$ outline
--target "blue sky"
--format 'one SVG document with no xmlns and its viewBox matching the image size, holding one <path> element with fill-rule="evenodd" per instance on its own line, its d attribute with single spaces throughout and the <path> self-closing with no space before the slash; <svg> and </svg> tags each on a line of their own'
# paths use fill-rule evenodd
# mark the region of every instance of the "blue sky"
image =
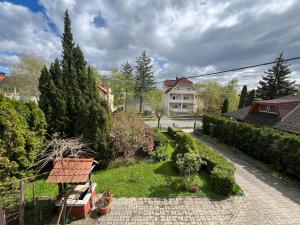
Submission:
<svg viewBox="0 0 300 225">
<path fill-rule="evenodd" d="M 75 41 L 80 45 L 88 61 L 103 72 L 122 65 L 126 60 L 135 65 L 136 57 L 146 50 L 153 60 L 156 75 L 158 80 L 180 76 L 189 76 L 271 61 L 282 51 L 287 58 L 299 56 L 300 40 L 300 1 L 294 0 L 271 0 L 267 1 L 253 0 L 210 0 L 203 2 L 196 0 L 181 0 L 171 1 L 149 0 L 130 1 L 116 0 L 91 0 L 87 1 L 71 0 L 50 0 L 28 1 L 14 0 L 10 1 L 0 1 L 0 28 L 6 32 L 0 32 L 0 70 L 6 70 L 17 63 L 20 55 L 30 53 L 43 58 L 48 65 L 56 57 L 60 57 L 61 53 L 60 36 L 63 30 L 63 13 L 68 8 L 72 21 L 72 27 Z M 246 84 L 254 88 L 268 66 L 255 69 L 194 80 L 204 81 L 208 79 L 217 80 L 224 83 L 233 78 L 237 78 L 240 85 Z M 293 71 L 291 78 L 300 84 L 300 61 L 295 61 L 290 63 Z"/>
</svg>

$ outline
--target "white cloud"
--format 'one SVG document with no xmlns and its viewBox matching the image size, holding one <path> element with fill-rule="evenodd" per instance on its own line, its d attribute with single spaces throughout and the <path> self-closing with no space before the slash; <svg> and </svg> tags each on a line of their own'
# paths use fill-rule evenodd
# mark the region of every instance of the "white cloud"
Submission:
<svg viewBox="0 0 300 225">
<path fill-rule="evenodd" d="M 68 8 L 72 21 L 73 32 L 75 41 L 79 43 L 89 62 L 101 70 L 106 71 L 119 66 L 127 60 L 134 64 L 138 55 L 144 50 L 154 59 L 157 79 L 162 79 L 177 76 L 199 74 L 268 61 L 272 61 L 282 50 L 287 57 L 293 57 L 298 55 L 300 43 L 300 19 L 298 15 L 300 8 L 300 2 L 293 0 L 272 0 L 268 1 L 252 0 L 209 0 L 205 1 L 193 0 L 162 1 L 158 0 L 131 1 L 115 0 L 91 0 L 87 1 L 71 0 L 40 0 L 39 2 L 44 8 L 44 12 L 34 13 L 25 7 L 4 2 L 0 3 L 0 22 L 1 28 L 6 27 L 5 32 L 0 34 L 0 52 L 31 52 L 44 56 L 48 61 L 61 53 L 60 39 L 51 28 L 47 22 L 51 21 L 57 27 L 60 35 L 63 31 L 63 12 Z M 256 70 L 227 74 L 226 76 L 211 78 L 226 82 L 231 78 L 238 77 L 241 84 L 245 83 L 255 85 L 267 67 Z M 293 78 L 299 75 L 300 68 L 296 67 Z M 95 24 L 96 17 L 102 19 L 102 24 Z M 5 63 L 0 56 L 0 65 Z M 210 79 L 206 77 L 198 80 Z M 161 59 L 165 63 L 160 63 Z"/>
</svg>

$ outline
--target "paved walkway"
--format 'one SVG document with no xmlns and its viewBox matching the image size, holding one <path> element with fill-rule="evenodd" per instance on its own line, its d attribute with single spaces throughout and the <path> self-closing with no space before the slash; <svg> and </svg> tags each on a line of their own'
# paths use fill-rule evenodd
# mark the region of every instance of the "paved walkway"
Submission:
<svg viewBox="0 0 300 225">
<path fill-rule="evenodd" d="M 260 170 L 253 166 L 251 162 L 243 160 L 241 155 L 235 153 L 222 151 L 208 142 L 209 146 L 210 145 L 234 162 L 236 166 L 236 177 L 237 181 L 245 192 L 245 196 L 241 197 L 232 197 L 228 199 L 222 200 L 203 198 L 173 198 L 168 199 L 152 198 L 122 198 L 113 200 L 113 209 L 109 214 L 96 219 L 90 224 L 117 225 L 123 225 L 128 224 L 132 225 L 161 224 L 179 225 L 194 224 L 233 224 L 239 225 L 246 224 L 254 225 L 281 224 L 285 224 L 300 225 L 300 194 L 296 191 L 267 173 Z"/>
</svg>

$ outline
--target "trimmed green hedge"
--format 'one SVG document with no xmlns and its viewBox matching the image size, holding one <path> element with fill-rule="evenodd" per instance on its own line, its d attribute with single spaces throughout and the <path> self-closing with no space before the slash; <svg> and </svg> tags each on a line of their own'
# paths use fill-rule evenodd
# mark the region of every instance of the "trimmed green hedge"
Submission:
<svg viewBox="0 0 300 225">
<path fill-rule="evenodd" d="M 206 134 L 219 139 L 225 143 L 235 147 L 253 157 L 266 163 L 274 165 L 277 169 L 285 172 L 298 178 L 300 178 L 300 136 L 281 131 L 268 127 L 259 127 L 246 123 L 239 122 L 235 120 L 220 116 L 212 115 L 204 115 L 203 120 L 203 129 Z"/>
<path fill-rule="evenodd" d="M 174 127 L 168 127 L 168 133 L 171 137 L 176 138 L 177 134 L 183 132 L 180 128 Z"/>
<path fill-rule="evenodd" d="M 203 158 L 203 159 L 206 163 L 207 164 L 203 166 L 210 175 L 212 186 L 212 187 L 215 191 L 225 195 L 235 194 L 237 190 L 238 186 L 235 181 L 234 177 L 235 167 L 233 164 L 220 154 L 207 146 L 201 143 L 198 144 L 199 148 L 199 151 Z"/>
<path fill-rule="evenodd" d="M 200 154 L 201 158 L 205 163 L 202 166 L 210 175 L 211 182 L 213 190 L 221 194 L 226 195 L 235 194 L 239 190 L 238 186 L 235 182 L 234 175 L 235 169 L 234 165 L 225 158 L 220 154 L 207 146 L 201 143 L 196 143 L 195 139 L 191 135 L 184 133 L 177 133 L 174 139 L 175 139 L 177 145 L 175 150 L 172 155 L 173 162 L 176 162 L 177 154 L 192 153 Z"/>
</svg>

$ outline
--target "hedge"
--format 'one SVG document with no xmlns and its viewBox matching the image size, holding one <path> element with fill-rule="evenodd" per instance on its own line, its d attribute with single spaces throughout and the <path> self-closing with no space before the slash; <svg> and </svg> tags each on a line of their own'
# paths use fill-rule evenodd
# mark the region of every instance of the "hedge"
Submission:
<svg viewBox="0 0 300 225">
<path fill-rule="evenodd" d="M 171 137 L 176 138 L 177 134 L 183 132 L 180 128 L 174 127 L 170 127 L 169 125 L 168 129 L 168 133 Z"/>
<path fill-rule="evenodd" d="M 223 142 L 239 149 L 249 155 L 268 164 L 272 164 L 277 169 L 285 172 L 300 179 L 300 135 L 292 134 L 274 129 L 269 127 L 257 127 L 257 126 L 220 116 L 212 115 L 204 115 L 203 120 L 203 129 L 206 134 L 217 138 Z"/>
<path fill-rule="evenodd" d="M 234 175 L 235 169 L 234 165 L 225 158 L 220 154 L 207 146 L 201 143 L 196 143 L 195 139 L 191 135 L 184 133 L 177 133 L 176 137 L 174 138 L 177 144 L 176 148 L 172 155 L 172 161 L 176 160 L 176 156 L 180 153 L 183 154 L 187 152 L 187 151 L 196 153 L 201 155 L 202 160 L 206 162 L 202 167 L 210 174 L 211 183 L 212 185 L 212 189 L 218 193 L 225 195 L 235 194 L 237 190 L 238 186 L 235 182 Z"/>
<path fill-rule="evenodd" d="M 220 154 L 207 146 L 201 143 L 198 144 L 199 148 L 199 151 L 202 156 L 203 160 L 207 163 L 203 166 L 210 175 L 213 190 L 224 195 L 228 195 L 236 193 L 236 190 L 238 186 L 235 181 L 234 177 L 235 167 L 233 164 Z"/>
</svg>

